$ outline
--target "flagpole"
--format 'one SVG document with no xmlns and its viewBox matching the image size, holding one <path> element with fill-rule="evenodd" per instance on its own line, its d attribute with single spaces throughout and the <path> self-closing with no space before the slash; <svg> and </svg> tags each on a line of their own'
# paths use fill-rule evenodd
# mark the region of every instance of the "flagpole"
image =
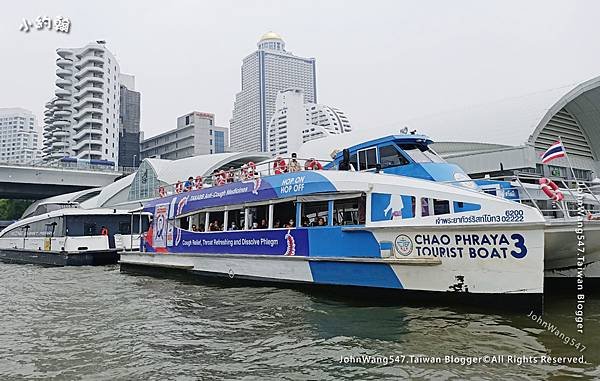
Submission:
<svg viewBox="0 0 600 381">
<path fill-rule="evenodd" d="M 561 136 L 558 136 L 558 138 L 560 142 L 563 147 L 565 154 L 565 158 L 566 158 L 570 169 L 573 176 L 573 179 L 577 189 L 578 183 L 578 181 L 574 171 L 573 167 L 566 149 L 566 147 L 563 142 Z"/>
</svg>

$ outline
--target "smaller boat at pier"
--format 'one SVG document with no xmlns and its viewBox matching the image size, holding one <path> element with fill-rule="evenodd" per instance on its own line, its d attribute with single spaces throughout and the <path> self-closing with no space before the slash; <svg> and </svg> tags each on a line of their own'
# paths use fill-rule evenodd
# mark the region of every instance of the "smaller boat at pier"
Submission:
<svg viewBox="0 0 600 381">
<path fill-rule="evenodd" d="M 140 242 L 133 239 L 132 229 L 138 231 L 147 228 L 147 217 L 143 215 L 133 216 L 126 211 L 114 209 L 83 209 L 72 203 L 40 204 L 33 213 L 0 231 L 0 260 L 6 262 L 29 263 L 53 266 L 72 266 L 117 264 L 119 257 L 119 251 L 137 246 Z"/>
</svg>

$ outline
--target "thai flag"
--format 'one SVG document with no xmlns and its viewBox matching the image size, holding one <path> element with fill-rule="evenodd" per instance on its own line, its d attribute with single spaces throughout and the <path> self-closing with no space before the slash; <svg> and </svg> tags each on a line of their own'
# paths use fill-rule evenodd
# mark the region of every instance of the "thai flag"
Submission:
<svg viewBox="0 0 600 381">
<path fill-rule="evenodd" d="M 564 157 L 566 156 L 566 151 L 562 143 L 563 142 L 558 141 L 553 144 L 553 145 L 549 147 L 541 157 L 542 163 L 547 163 L 557 158 Z"/>
</svg>

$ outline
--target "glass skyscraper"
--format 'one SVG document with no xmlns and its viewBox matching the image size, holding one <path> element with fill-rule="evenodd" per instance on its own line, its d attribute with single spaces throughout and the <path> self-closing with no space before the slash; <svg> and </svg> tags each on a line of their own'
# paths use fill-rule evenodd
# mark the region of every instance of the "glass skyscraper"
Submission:
<svg viewBox="0 0 600 381">
<path fill-rule="evenodd" d="M 232 150 L 254 152 L 260 151 L 265 152 L 269 150 L 268 137 L 268 127 L 271 117 L 275 110 L 275 103 L 278 92 L 289 88 L 301 88 L 304 92 L 306 102 L 317 103 L 316 80 L 316 64 L 314 58 L 305 58 L 296 56 L 285 50 L 285 43 L 277 33 L 269 32 L 262 36 L 258 43 L 258 50 L 244 58 L 241 70 L 242 89 L 236 96 L 230 126 L 231 142 Z"/>
</svg>

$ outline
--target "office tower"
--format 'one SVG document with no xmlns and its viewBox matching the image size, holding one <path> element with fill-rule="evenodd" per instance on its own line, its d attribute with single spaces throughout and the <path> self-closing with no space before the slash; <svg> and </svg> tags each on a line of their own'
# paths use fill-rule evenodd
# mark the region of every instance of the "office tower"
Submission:
<svg viewBox="0 0 600 381">
<path fill-rule="evenodd" d="M 275 111 L 271 118 L 269 125 L 269 152 L 275 155 L 288 155 L 297 151 L 302 144 L 308 141 L 325 137 L 331 135 L 351 132 L 352 128 L 349 120 L 343 111 L 333 107 L 315 103 L 305 102 L 303 90 L 298 88 L 282 90 L 277 95 Z"/>
<path fill-rule="evenodd" d="M 275 102 L 278 92 L 290 88 L 299 88 L 303 90 L 307 102 L 316 103 L 317 99 L 316 84 L 316 66 L 315 59 L 296 56 L 286 50 L 284 41 L 277 33 L 269 32 L 261 37 L 258 43 L 258 50 L 244 58 L 241 70 L 241 91 L 236 95 L 232 117 L 230 121 L 231 145 L 234 151 L 268 151 L 268 125 L 275 108 Z"/>
</svg>

